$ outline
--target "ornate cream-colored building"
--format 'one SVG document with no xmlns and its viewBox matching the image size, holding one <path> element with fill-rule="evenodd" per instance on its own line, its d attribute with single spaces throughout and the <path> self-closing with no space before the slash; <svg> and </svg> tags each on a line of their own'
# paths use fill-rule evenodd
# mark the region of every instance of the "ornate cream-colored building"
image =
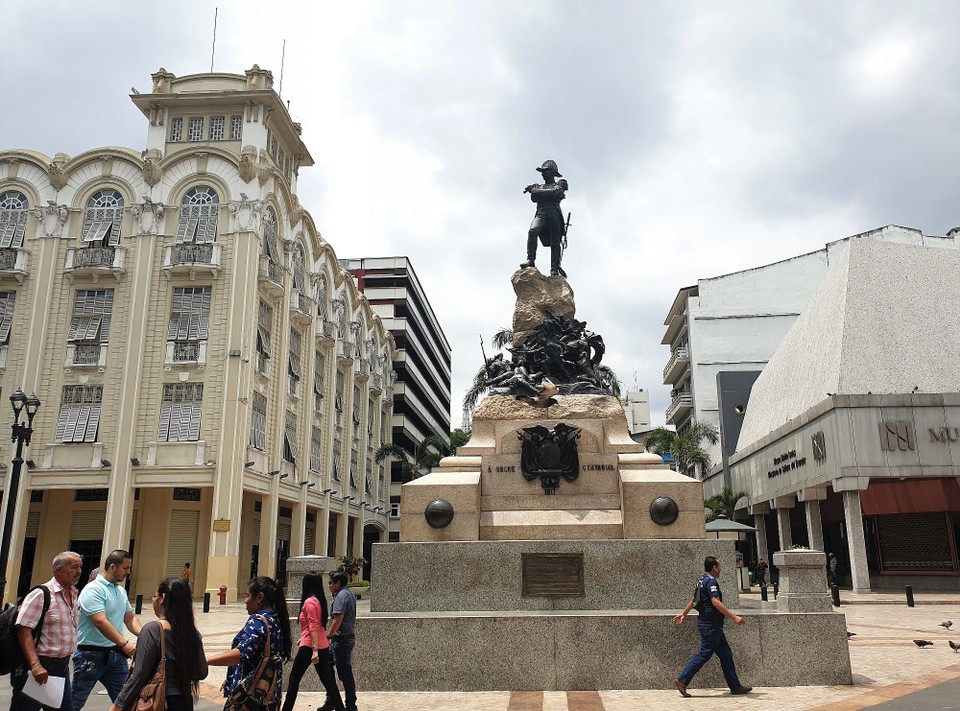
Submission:
<svg viewBox="0 0 960 711">
<path fill-rule="evenodd" d="M 149 121 L 146 150 L 111 147 L 51 158 L 29 150 L 0 150 L 0 387 L 5 398 L 19 386 L 42 399 L 17 496 L 6 597 L 49 576 L 49 562 L 60 549 L 77 549 L 91 568 L 112 548 L 131 548 L 135 557 L 130 593 L 152 593 L 158 580 L 191 562 L 197 593 L 227 585 L 232 600 L 253 572 L 275 576 L 286 555 L 361 555 L 365 540 L 386 540 L 389 484 L 373 453 L 390 435 L 393 341 L 296 197 L 297 173 L 314 162 L 273 85 L 272 74 L 255 66 L 244 74 L 199 74 L 179 78 L 162 69 L 153 75 L 152 92 L 130 96 Z M 2 443 L 2 462 L 12 460 L 11 444 Z M 5 492 L 10 490 L 11 466 L 3 471 Z"/>
</svg>

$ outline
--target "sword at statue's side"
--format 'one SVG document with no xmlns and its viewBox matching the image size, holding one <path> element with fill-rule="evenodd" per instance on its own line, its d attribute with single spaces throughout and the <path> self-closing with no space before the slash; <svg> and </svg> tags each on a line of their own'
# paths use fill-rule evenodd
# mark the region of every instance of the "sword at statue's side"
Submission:
<svg viewBox="0 0 960 711">
<path fill-rule="evenodd" d="M 567 237 L 571 223 L 572 212 L 568 212 L 568 215 L 564 227 L 564 232 L 563 239 L 561 245 L 563 250 L 565 251 L 568 245 L 568 241 Z"/>
</svg>

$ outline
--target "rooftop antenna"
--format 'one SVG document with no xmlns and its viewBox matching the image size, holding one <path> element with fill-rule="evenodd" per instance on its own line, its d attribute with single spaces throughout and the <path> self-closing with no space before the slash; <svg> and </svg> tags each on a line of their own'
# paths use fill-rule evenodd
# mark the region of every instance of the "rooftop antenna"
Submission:
<svg viewBox="0 0 960 711">
<path fill-rule="evenodd" d="M 285 59 L 285 51 L 286 39 L 283 40 L 282 51 L 281 66 L 279 88 L 278 95 L 282 96 L 283 79 Z"/>
<path fill-rule="evenodd" d="M 211 54 L 211 58 L 210 73 L 213 73 L 214 65 L 217 23 L 218 7 L 215 7 L 215 12 L 213 32 L 213 37 Z"/>
</svg>

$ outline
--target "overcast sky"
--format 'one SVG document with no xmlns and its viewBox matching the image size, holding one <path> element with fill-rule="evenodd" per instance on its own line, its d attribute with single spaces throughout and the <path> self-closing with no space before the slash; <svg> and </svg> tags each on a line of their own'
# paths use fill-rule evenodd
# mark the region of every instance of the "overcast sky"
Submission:
<svg viewBox="0 0 960 711">
<path fill-rule="evenodd" d="M 128 99 L 131 87 L 150 92 L 150 74 L 162 66 L 179 76 L 209 70 L 214 7 L 220 5 L 214 70 L 241 73 L 255 63 L 272 70 L 279 89 L 283 40 L 287 42 L 282 92 L 317 164 L 300 172 L 299 198 L 340 257 L 408 255 L 453 348 L 453 424 L 459 425 L 462 396 L 481 363 L 478 338 L 511 325 L 514 297 L 509 279 L 522 260 L 533 206 L 521 189 L 538 178 L 534 168 L 553 158 L 571 186 L 563 207 L 574 215 L 564 265 L 577 298 L 577 316 L 606 339 L 606 360 L 627 387 L 650 390 L 654 424 L 662 423 L 670 392 L 660 381 L 669 352 L 660 343 L 665 315 L 678 289 L 704 278 L 768 263 L 820 248 L 827 242 L 894 222 L 941 236 L 960 221 L 960 1 L 822 2 L 474 1 L 386 2 L 65 2 L 2 0 L 1 147 L 75 154 L 108 144 L 144 148 L 147 122 Z M 538 267 L 550 264 L 541 248 Z"/>
</svg>

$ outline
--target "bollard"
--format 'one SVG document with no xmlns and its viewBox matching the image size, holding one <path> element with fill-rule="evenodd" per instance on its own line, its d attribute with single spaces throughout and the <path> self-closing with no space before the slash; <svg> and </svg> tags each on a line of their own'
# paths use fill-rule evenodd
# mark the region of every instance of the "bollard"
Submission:
<svg viewBox="0 0 960 711">
<path fill-rule="evenodd" d="M 906 598 L 907 603 L 908 607 L 914 607 L 915 605 L 913 593 L 913 589 L 911 585 L 905 586 Z"/>
<path fill-rule="evenodd" d="M 779 587 L 778 582 L 774 582 L 773 585 L 774 599 L 776 600 L 778 595 L 779 589 Z"/>
<path fill-rule="evenodd" d="M 835 584 L 831 584 L 831 592 L 833 600 L 833 607 L 840 607 L 841 604 L 840 599 L 840 593 L 839 586 Z"/>
<path fill-rule="evenodd" d="M 764 603 L 768 601 L 768 592 L 766 584 L 760 586 L 761 599 Z"/>
<path fill-rule="evenodd" d="M 144 595 L 140 594 L 136 596 L 135 613 L 138 615 L 142 613 L 143 600 L 143 596 Z"/>
<path fill-rule="evenodd" d="M 203 613 L 209 613 L 210 607 L 211 597 L 211 593 L 205 591 L 203 599 L 203 607 L 202 609 Z"/>
</svg>

